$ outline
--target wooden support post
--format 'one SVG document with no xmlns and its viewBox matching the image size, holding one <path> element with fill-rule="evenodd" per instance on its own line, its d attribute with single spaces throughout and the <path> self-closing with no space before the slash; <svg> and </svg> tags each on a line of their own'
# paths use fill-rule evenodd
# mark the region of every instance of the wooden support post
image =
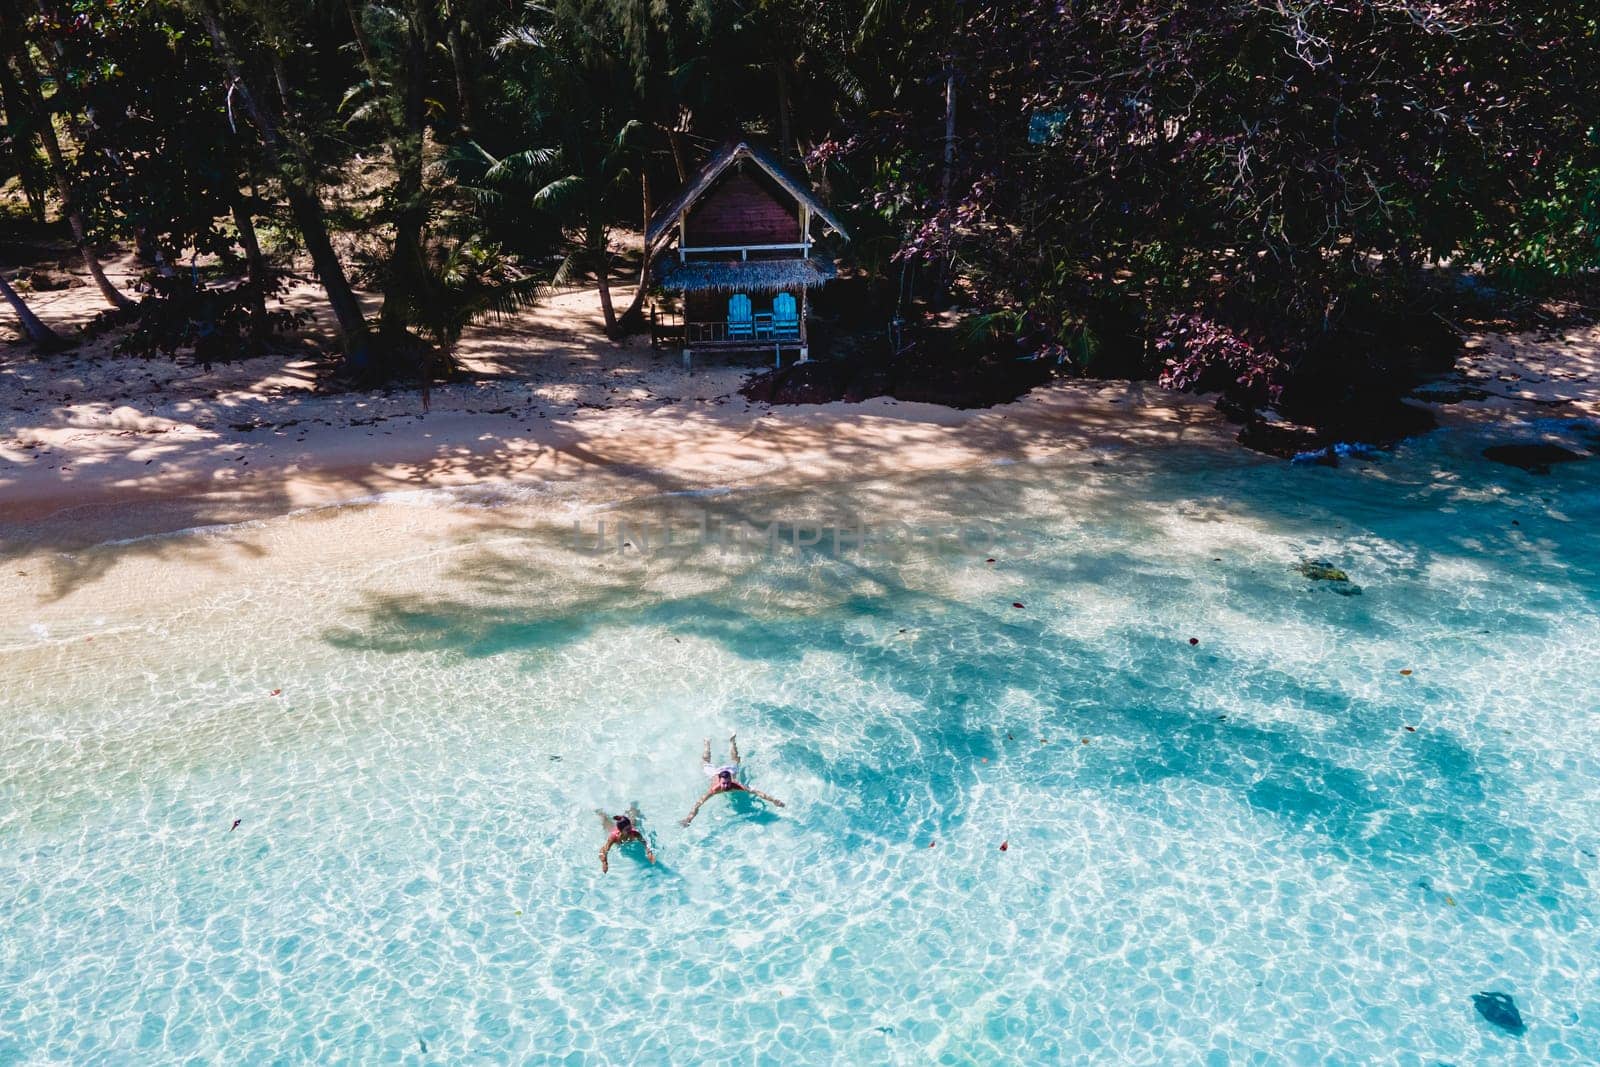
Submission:
<svg viewBox="0 0 1600 1067">
<path fill-rule="evenodd" d="M 800 349 L 799 362 L 809 362 L 809 351 L 807 337 L 808 298 L 808 289 L 802 286 L 801 294 L 798 327 L 799 331 Z"/>
</svg>

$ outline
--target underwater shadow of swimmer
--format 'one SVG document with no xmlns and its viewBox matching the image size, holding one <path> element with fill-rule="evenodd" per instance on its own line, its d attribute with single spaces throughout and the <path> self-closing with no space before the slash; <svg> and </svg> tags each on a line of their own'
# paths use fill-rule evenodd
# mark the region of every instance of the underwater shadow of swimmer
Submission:
<svg viewBox="0 0 1600 1067">
<path fill-rule="evenodd" d="M 728 797 L 726 808 L 729 814 L 718 819 L 714 813 L 703 812 L 694 825 L 706 824 L 707 829 L 699 839 L 701 843 L 710 843 L 729 832 L 778 823 L 785 816 L 761 800 L 743 793 L 734 793 Z M 707 821 L 706 814 L 712 814 L 713 818 Z"/>
</svg>

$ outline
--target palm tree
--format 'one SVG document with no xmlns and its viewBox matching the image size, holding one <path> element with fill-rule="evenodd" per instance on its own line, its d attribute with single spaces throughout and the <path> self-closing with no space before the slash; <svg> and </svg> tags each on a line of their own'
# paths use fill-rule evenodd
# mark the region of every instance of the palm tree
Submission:
<svg viewBox="0 0 1600 1067">
<path fill-rule="evenodd" d="M 16 291 L 0 275 L 0 296 L 11 306 L 19 321 L 28 340 L 41 349 L 52 350 L 70 347 L 69 343 L 58 335 L 32 312 Z"/>
<path fill-rule="evenodd" d="M 599 40 L 578 38 L 583 31 L 574 24 L 556 20 L 546 8 L 530 4 L 528 22 L 507 32 L 496 46 L 496 54 L 524 61 L 518 72 L 524 84 L 543 100 L 546 106 L 534 118 L 534 133 L 551 143 L 518 151 L 497 159 L 479 148 L 489 165 L 483 175 L 485 183 L 502 195 L 513 189 L 530 190 L 529 205 L 558 219 L 564 230 L 577 231 L 577 245 L 558 270 L 552 284 L 559 285 L 583 269 L 593 271 L 608 336 L 618 336 L 619 323 L 610 288 L 611 263 L 607 201 L 629 177 L 647 126 L 638 118 L 630 73 Z"/>
</svg>

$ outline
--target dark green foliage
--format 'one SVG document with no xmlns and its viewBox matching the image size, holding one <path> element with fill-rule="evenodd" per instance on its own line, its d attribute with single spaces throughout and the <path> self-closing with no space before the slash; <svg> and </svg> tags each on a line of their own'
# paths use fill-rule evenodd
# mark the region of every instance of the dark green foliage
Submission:
<svg viewBox="0 0 1600 1067">
<path fill-rule="evenodd" d="M 395 0 L 146 0 L 140 3 L 38 0 L 15 23 L 48 86 L 49 110 L 69 140 L 95 237 L 117 236 L 172 264 L 197 252 L 242 270 L 253 254 L 235 219 L 257 217 L 299 237 L 329 289 L 353 375 L 367 380 L 420 373 L 476 319 L 525 304 L 550 284 L 595 284 L 613 333 L 638 309 L 611 307 L 611 285 L 633 285 L 635 264 L 618 259 L 615 230 L 636 228 L 713 145 L 740 128 L 765 138 L 823 192 L 853 231 L 847 263 L 867 275 L 858 327 L 958 305 L 966 323 L 948 350 L 971 361 L 1025 355 L 1070 373 L 1155 377 L 1179 388 L 1220 388 L 1241 412 L 1271 403 L 1312 422 L 1391 405 L 1456 346 L 1431 269 L 1480 267 L 1498 291 L 1530 295 L 1594 269 L 1600 254 L 1600 23 L 1590 5 L 1540 0 L 1304 0 L 1073 0 L 1069 3 L 845 0 Z M 21 110 L 8 106 L 0 162 L 40 204 L 46 183 Z M 386 297 L 373 336 L 342 278 L 351 269 Z"/>
<path fill-rule="evenodd" d="M 192 359 L 202 364 L 225 363 L 260 353 L 262 343 L 272 336 L 285 334 L 307 322 L 310 313 L 283 309 L 267 311 L 263 319 L 256 316 L 260 301 L 273 297 L 283 288 L 280 278 L 270 279 L 265 292 L 258 292 L 250 281 L 231 286 L 213 286 L 182 273 L 174 277 L 153 279 L 151 292 L 131 311 L 109 311 L 102 315 L 115 325 L 133 324 L 116 346 L 118 352 L 148 358 L 159 354 L 172 357 L 183 350 L 192 350 Z"/>
</svg>

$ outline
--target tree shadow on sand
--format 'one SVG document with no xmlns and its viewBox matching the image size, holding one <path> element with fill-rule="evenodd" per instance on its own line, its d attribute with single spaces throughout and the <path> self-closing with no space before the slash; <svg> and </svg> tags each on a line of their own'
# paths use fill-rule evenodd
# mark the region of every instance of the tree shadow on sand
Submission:
<svg viewBox="0 0 1600 1067">
<path fill-rule="evenodd" d="M 965 799 L 982 759 L 1020 761 L 1030 788 L 1135 795 L 1171 781 L 1223 792 L 1381 882 L 1413 878 L 1467 852 L 1477 859 L 1480 911 L 1507 919 L 1527 904 L 1567 902 L 1578 873 L 1550 856 L 1526 867 L 1517 857 L 1518 830 L 1503 815 L 1494 759 L 1442 729 L 1405 732 L 1428 708 L 1469 703 L 1470 695 L 1449 678 L 1414 684 L 1381 701 L 1273 666 L 1269 649 L 1192 648 L 1163 621 L 1163 607 L 1196 595 L 1198 584 L 1130 546 L 1155 538 L 1172 510 L 1203 499 L 1280 537 L 1324 538 L 1337 515 L 1348 533 L 1394 546 L 1410 571 L 1453 557 L 1483 559 L 1483 534 L 1397 521 L 1386 530 L 1390 509 L 1343 508 L 1332 490 L 1321 515 L 1252 507 L 1236 472 L 1220 479 L 1178 466 L 1107 474 L 1092 520 L 1128 531 L 1125 548 L 1076 551 L 1053 520 L 1025 513 L 1016 517 L 1033 539 L 1007 566 L 1018 584 L 1038 590 L 1115 586 L 1135 609 L 1106 642 L 1074 637 L 1069 619 L 1012 609 L 1003 597 L 981 603 L 918 585 L 916 566 L 814 550 L 806 559 L 730 566 L 704 556 L 636 563 L 599 578 L 590 562 L 541 544 L 537 560 L 481 548 L 455 564 L 460 597 L 372 597 L 353 610 L 353 625 L 325 635 L 338 647 L 391 654 L 548 655 L 612 628 L 649 627 L 715 644 L 751 664 L 798 672 L 809 654 L 846 654 L 853 679 L 867 690 L 897 695 L 915 714 L 767 704 L 750 709 L 783 737 L 773 761 L 809 771 L 855 799 L 842 830 L 848 844 L 881 847 L 885 831 L 945 836 L 966 817 Z M 1393 618 L 1373 615 L 1384 590 L 1370 590 L 1366 600 L 1305 594 L 1305 584 L 1275 563 L 1267 581 L 1260 558 L 1221 557 L 1199 592 L 1224 589 L 1229 608 L 1248 616 L 1397 639 L 1405 634 Z M 1060 471 L 1023 471 L 1022 484 L 973 492 L 966 478 L 901 479 L 894 487 L 923 512 L 960 516 L 1030 492 L 1048 495 Z M 831 757 L 806 738 L 825 737 L 840 714 L 864 711 L 870 760 Z M 1295 711 L 1266 722 L 1222 715 L 1211 696 L 1240 691 Z M 1060 750 L 1080 734 L 1118 739 L 1119 757 L 1111 761 L 1069 759 Z M 1541 611 L 1498 621 L 1501 629 L 1537 639 L 1546 627 Z M 546 596 L 563 567 L 587 566 L 584 582 L 560 581 L 560 596 Z M 1036 716 L 1003 710 L 1018 691 L 1038 701 Z M 767 506 L 735 499 L 729 513 L 764 520 Z M 1559 553 L 1583 532 L 1564 526 L 1551 532 Z M 813 575 L 796 596 L 783 591 L 801 566 Z M 504 519 L 490 516 L 479 533 L 508 533 Z M 1423 479 L 1401 493 L 1433 495 L 1438 489 Z M 1587 610 L 1591 593 L 1578 589 L 1569 606 Z M 880 640 L 859 640 L 863 624 L 882 630 Z M 1519 544 L 1511 533 L 1490 554 Z M 1484 621 L 1464 608 L 1459 621 Z"/>
</svg>

